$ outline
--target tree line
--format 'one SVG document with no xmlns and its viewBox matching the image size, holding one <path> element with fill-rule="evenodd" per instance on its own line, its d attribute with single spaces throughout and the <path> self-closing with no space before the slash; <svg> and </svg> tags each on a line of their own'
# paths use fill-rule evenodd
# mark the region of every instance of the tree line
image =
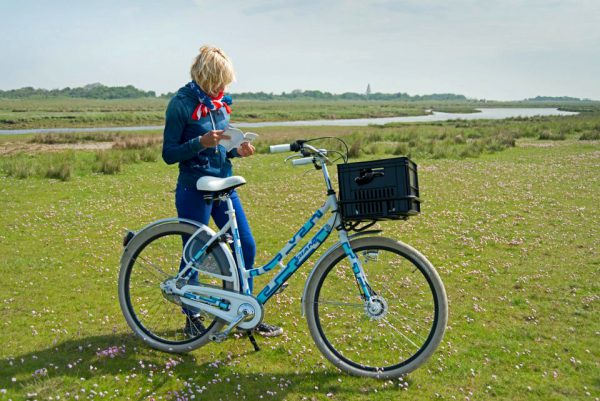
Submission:
<svg viewBox="0 0 600 401">
<path fill-rule="evenodd" d="M 365 93 L 347 92 L 339 94 L 334 94 L 317 90 L 295 90 L 290 92 L 283 92 L 279 94 L 260 92 L 245 92 L 234 94 L 235 98 L 239 99 L 256 100 L 283 100 L 306 99 L 329 100 L 362 100 L 399 101 L 418 101 L 423 100 L 430 101 L 437 100 L 442 101 L 446 100 L 457 101 L 463 101 L 468 99 L 464 95 L 448 93 L 421 95 L 411 95 L 402 92 L 394 93 L 382 93 L 378 92 L 372 93 Z"/>
<path fill-rule="evenodd" d="M 406 93 L 362 93 L 348 92 L 337 94 L 316 90 L 301 90 L 297 89 L 290 92 L 283 92 L 279 94 L 269 93 L 261 91 L 257 92 L 243 92 L 230 94 L 234 99 L 243 100 L 300 100 L 304 99 L 325 100 L 376 100 L 389 101 L 396 100 L 400 101 L 439 100 L 450 100 L 455 101 L 468 100 L 464 95 L 448 93 L 424 95 L 410 95 Z M 106 86 L 102 84 L 96 83 L 81 87 L 57 89 L 45 89 L 29 87 L 9 90 L 0 90 L 0 98 L 41 98 L 64 97 L 78 98 L 107 99 L 160 98 L 171 98 L 176 93 L 170 92 L 158 96 L 155 91 L 146 91 L 138 89 L 131 85 L 123 86 Z"/>
<path fill-rule="evenodd" d="M 317 90 L 303 90 L 297 89 L 290 92 L 282 92 L 278 94 L 261 91 L 257 92 L 243 92 L 230 94 L 234 99 L 241 100 L 365 100 L 392 101 L 466 101 L 475 99 L 467 99 L 464 95 L 451 93 L 438 93 L 422 95 L 410 95 L 404 92 L 390 93 L 370 92 L 370 85 L 365 93 L 347 92 L 338 94 Z M 171 92 L 157 95 L 155 91 L 145 91 L 137 88 L 132 85 L 122 86 L 108 86 L 98 83 L 93 83 L 82 87 L 55 89 L 47 89 L 28 87 L 9 90 L 0 90 L 0 98 L 16 99 L 21 98 L 44 98 L 63 97 L 101 99 L 169 98 L 173 97 L 176 92 Z M 525 101 L 542 102 L 573 102 L 590 101 L 590 99 L 584 99 L 566 96 L 555 97 L 551 96 L 538 96 L 533 98 L 525 99 Z"/>
<path fill-rule="evenodd" d="M 72 88 L 68 87 L 61 89 L 45 89 L 29 87 L 4 91 L 0 90 L 0 98 L 41 98 L 64 97 L 80 98 L 103 99 L 126 99 L 152 97 L 156 97 L 155 91 L 145 91 L 138 89 L 131 85 L 110 87 L 97 83 L 87 85 L 83 87 Z"/>
<path fill-rule="evenodd" d="M 525 99 L 527 100 L 525 101 L 546 102 L 571 102 L 590 101 L 590 99 L 583 99 L 574 97 L 564 96 L 535 96 L 537 97 Z"/>
</svg>

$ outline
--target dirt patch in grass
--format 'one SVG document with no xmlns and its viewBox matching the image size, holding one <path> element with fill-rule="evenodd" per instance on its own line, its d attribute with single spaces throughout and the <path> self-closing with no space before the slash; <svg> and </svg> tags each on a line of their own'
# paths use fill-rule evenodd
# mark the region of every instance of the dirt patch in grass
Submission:
<svg viewBox="0 0 600 401">
<path fill-rule="evenodd" d="M 545 141 L 539 140 L 533 141 L 528 140 L 524 141 L 518 141 L 516 146 L 521 147 L 549 148 L 555 148 L 553 147 L 572 145 L 575 141 L 570 140 L 556 141 L 549 141 L 551 140 Z"/>
<path fill-rule="evenodd" d="M 10 155 L 17 153 L 32 153 L 51 152 L 69 150 L 102 150 L 111 149 L 114 143 L 114 142 L 73 143 L 53 144 L 48 144 L 26 143 L 22 142 L 12 143 L 9 142 L 0 144 L 0 156 Z"/>
</svg>

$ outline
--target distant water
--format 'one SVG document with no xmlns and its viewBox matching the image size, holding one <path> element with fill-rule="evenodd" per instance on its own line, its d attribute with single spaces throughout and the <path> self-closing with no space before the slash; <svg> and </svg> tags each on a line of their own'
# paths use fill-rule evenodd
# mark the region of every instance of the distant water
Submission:
<svg viewBox="0 0 600 401">
<path fill-rule="evenodd" d="M 569 116 L 579 114 L 575 112 L 562 111 L 555 108 L 481 108 L 477 113 L 454 113 L 434 112 L 430 115 L 394 117 L 354 119 L 320 120 L 290 121 L 246 123 L 247 122 L 233 123 L 236 127 L 252 128 L 282 126 L 356 126 L 379 125 L 400 122 L 412 123 L 419 122 L 434 122 L 454 120 L 501 119 L 519 117 L 548 116 Z M 69 128 L 30 129 L 0 130 L 0 134 L 23 134 L 101 132 L 162 130 L 163 126 L 111 127 Z"/>
<path fill-rule="evenodd" d="M 431 122 L 455 120 L 500 119 L 519 117 L 548 116 L 567 116 L 579 114 L 575 112 L 561 111 L 556 108 L 480 108 L 478 113 L 454 113 L 434 112 L 428 115 L 378 118 L 352 119 L 322 120 L 275 122 L 241 123 L 234 124 L 240 127 L 296 126 L 356 126 L 381 125 L 389 123 L 404 122 L 408 123 L 421 122 Z"/>
</svg>

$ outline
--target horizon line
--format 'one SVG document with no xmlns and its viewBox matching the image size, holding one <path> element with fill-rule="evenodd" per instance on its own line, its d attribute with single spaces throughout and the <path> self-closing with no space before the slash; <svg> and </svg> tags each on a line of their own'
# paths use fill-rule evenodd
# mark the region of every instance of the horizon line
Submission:
<svg viewBox="0 0 600 401">
<path fill-rule="evenodd" d="M 574 101 L 584 101 L 596 102 L 600 100 L 593 99 L 588 97 L 580 97 L 568 95 L 537 95 L 533 97 L 518 99 L 499 100 L 491 98 L 481 97 L 470 97 L 461 93 L 449 92 L 436 92 L 421 94 L 411 94 L 407 92 L 402 92 L 373 92 L 368 95 L 388 95 L 403 94 L 411 97 L 420 96 L 443 95 L 452 95 L 465 97 L 465 101 L 492 101 L 505 102 L 516 101 L 533 100 L 537 97 L 548 98 L 570 98 Z M 109 88 L 120 88 L 131 87 L 137 90 L 145 92 L 154 92 L 156 97 L 161 97 L 172 93 L 176 93 L 178 89 L 174 91 L 163 92 L 159 94 L 156 90 L 146 90 L 139 88 L 132 84 L 122 85 L 106 85 L 99 82 L 95 82 L 81 86 L 66 86 L 62 88 L 46 88 L 31 86 L 23 86 L 18 88 L 4 89 L 0 88 L 0 92 L 17 91 L 23 89 L 31 88 L 35 90 L 50 91 L 69 89 L 83 89 L 101 86 Z M 274 96 L 281 96 L 298 92 L 300 93 L 313 91 L 336 96 L 347 94 L 356 94 L 364 96 L 369 96 L 364 92 L 359 92 L 347 91 L 337 93 L 319 89 L 299 89 L 298 88 L 288 91 L 283 90 L 278 93 L 274 91 L 268 92 L 264 90 L 254 91 L 226 92 L 233 95 L 265 93 Z M 541 101 L 560 101 L 558 100 L 538 100 Z"/>
</svg>

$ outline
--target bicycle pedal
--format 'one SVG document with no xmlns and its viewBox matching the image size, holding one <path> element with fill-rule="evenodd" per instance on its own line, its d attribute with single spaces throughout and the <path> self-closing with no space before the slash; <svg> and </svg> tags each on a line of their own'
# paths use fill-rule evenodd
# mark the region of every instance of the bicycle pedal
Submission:
<svg viewBox="0 0 600 401">
<path fill-rule="evenodd" d="M 223 333 L 219 333 L 212 335 L 211 338 L 212 341 L 217 343 L 221 343 L 225 341 L 227 339 L 228 335 Z"/>
<path fill-rule="evenodd" d="M 284 283 L 274 294 L 274 295 L 278 295 L 282 293 L 288 286 L 288 283 Z"/>
</svg>

